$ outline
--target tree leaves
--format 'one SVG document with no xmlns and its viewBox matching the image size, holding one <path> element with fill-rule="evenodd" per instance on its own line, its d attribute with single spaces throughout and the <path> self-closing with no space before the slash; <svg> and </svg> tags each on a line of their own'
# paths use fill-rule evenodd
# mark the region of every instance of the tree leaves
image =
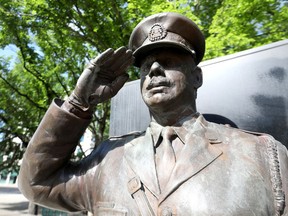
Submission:
<svg viewBox="0 0 288 216">
<path fill-rule="evenodd" d="M 287 18 L 287 7 L 282 3 L 285 1 L 265 0 L 239 1 L 225 0 L 214 16 L 209 29 L 209 36 L 207 39 L 207 46 L 206 59 L 228 54 L 258 46 L 287 38 L 288 36 L 288 30 L 283 28 L 287 27 L 287 25 L 284 21 L 285 17 Z"/>
</svg>

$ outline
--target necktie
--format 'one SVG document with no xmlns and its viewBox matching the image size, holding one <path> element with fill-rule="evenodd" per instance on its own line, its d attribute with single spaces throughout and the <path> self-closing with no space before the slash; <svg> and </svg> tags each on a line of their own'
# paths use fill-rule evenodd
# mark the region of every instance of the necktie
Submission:
<svg viewBox="0 0 288 216">
<path fill-rule="evenodd" d="M 173 128 L 169 127 L 164 127 L 161 133 L 162 137 L 162 141 L 159 146 L 156 150 L 157 159 L 156 162 L 156 166 L 161 192 L 166 185 L 170 177 L 172 171 L 175 165 L 175 154 L 172 145 L 172 140 L 174 133 L 175 135 Z"/>
</svg>

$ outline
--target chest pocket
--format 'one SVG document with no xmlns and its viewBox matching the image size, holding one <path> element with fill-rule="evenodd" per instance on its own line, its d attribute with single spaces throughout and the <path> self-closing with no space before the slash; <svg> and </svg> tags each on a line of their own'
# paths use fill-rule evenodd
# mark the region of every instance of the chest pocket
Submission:
<svg viewBox="0 0 288 216">
<path fill-rule="evenodd" d="M 128 213 L 127 209 L 112 202 L 98 202 L 97 201 L 96 206 L 94 209 L 94 215 L 101 216 L 127 216 L 128 214 Z"/>
</svg>

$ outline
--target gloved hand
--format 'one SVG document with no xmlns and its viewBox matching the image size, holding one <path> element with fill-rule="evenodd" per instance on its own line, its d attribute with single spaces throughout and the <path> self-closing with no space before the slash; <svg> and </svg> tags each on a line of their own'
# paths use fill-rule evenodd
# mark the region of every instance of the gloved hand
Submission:
<svg viewBox="0 0 288 216">
<path fill-rule="evenodd" d="M 72 104 L 79 109 L 83 110 L 81 111 L 93 110 L 96 105 L 109 99 L 116 95 L 117 93 L 122 87 L 129 77 L 126 71 L 129 66 L 133 64 L 134 58 L 132 55 L 132 51 L 125 48 L 125 47 L 121 47 L 115 51 L 110 48 L 101 54 L 90 63 L 83 72 L 78 80 L 75 88 L 68 100 L 70 104 Z"/>
</svg>

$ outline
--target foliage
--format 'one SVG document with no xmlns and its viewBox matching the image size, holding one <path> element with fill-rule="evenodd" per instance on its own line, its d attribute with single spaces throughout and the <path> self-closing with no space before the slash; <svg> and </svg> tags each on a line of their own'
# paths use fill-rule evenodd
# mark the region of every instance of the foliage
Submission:
<svg viewBox="0 0 288 216">
<path fill-rule="evenodd" d="M 11 44 L 17 47 L 17 61 L 13 62 L 6 56 L 0 57 L 0 159 L 4 155 L 9 156 L 5 162 L 0 162 L 0 170 L 7 169 L 18 169 L 17 165 L 23 154 L 23 147 L 27 145 L 49 105 L 55 97 L 64 98 L 69 95 L 73 88 L 86 63 L 109 47 L 116 48 L 127 45 L 130 33 L 137 23 L 147 16 L 158 12 L 171 11 L 182 13 L 195 21 L 205 34 L 207 41 L 206 59 L 228 54 L 286 38 L 288 29 L 287 23 L 288 13 L 287 0 L 217 0 L 213 1 L 205 0 L 107 0 L 22 0 L 0 0 L 0 48 L 4 48 Z M 92 122 L 89 127 L 95 138 L 96 145 L 107 136 L 109 118 L 110 102 L 98 106 Z M 129 72 L 131 80 L 138 78 L 137 70 L 132 68 Z"/>
<path fill-rule="evenodd" d="M 286 39 L 288 36 L 288 23 L 284 21 L 288 18 L 288 13 L 287 1 L 265 0 L 237 1 L 231 0 L 224 0 L 220 9 L 219 8 L 214 16 L 209 29 L 209 36 L 207 39 L 207 47 L 206 58 L 212 58 L 218 56 L 230 54 L 239 51 L 276 41 Z"/>
</svg>

